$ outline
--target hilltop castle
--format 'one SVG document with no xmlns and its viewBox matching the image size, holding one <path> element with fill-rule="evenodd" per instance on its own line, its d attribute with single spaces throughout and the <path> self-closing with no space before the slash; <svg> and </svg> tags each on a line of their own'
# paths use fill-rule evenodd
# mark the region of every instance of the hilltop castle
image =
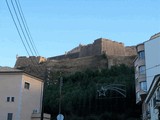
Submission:
<svg viewBox="0 0 160 120">
<path fill-rule="evenodd" d="M 71 50 L 63 55 L 52 57 L 46 58 L 38 56 L 39 57 L 32 56 L 28 57 L 24 56 L 17 57 L 17 62 L 16 60 L 15 68 L 23 69 L 25 71 L 29 73 L 43 77 L 44 77 L 46 72 L 48 69 L 54 72 L 60 71 L 64 73 L 71 73 L 87 69 L 96 69 L 109 68 L 114 65 L 125 64 L 128 66 L 133 66 L 133 59 L 134 61 L 136 55 L 136 51 L 135 46 L 133 46 L 125 47 L 123 43 L 109 40 L 110 39 L 99 38 L 94 41 L 93 44 L 84 45 L 80 45 L 77 47 Z"/>
<path fill-rule="evenodd" d="M 93 43 L 94 44 L 82 45 L 80 44 L 79 46 L 66 53 L 63 55 L 53 57 L 49 57 L 48 59 L 53 60 L 60 60 L 68 58 L 71 59 L 79 58 L 84 57 L 91 56 L 100 55 L 104 54 L 108 56 L 131 56 L 136 55 L 136 51 L 134 46 L 126 47 L 125 47 L 123 43 L 114 41 L 108 39 L 102 38 L 98 38 L 100 39 L 96 39 Z"/>
</svg>

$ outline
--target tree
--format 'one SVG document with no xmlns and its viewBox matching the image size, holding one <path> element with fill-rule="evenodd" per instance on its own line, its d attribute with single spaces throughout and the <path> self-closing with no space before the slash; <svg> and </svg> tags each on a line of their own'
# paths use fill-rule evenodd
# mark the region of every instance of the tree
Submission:
<svg viewBox="0 0 160 120">
<path fill-rule="evenodd" d="M 117 119 L 117 118 L 120 120 L 125 118 L 125 119 L 133 117 L 138 117 L 140 113 L 135 113 L 136 106 L 135 103 L 134 76 L 134 72 L 133 68 L 128 67 L 124 65 L 120 65 L 118 66 L 114 66 L 109 69 L 93 70 L 88 69 L 84 71 L 79 71 L 74 74 L 66 76 L 61 76 L 63 77 L 62 98 L 62 114 L 64 114 L 65 118 L 65 120 L 78 119 L 88 120 L 89 116 L 93 116 L 98 120 L 100 120 L 106 117 L 109 117 Z M 56 117 L 58 113 L 59 95 L 59 85 L 57 84 L 48 84 L 45 88 L 45 97 L 44 101 L 45 111 L 51 114 L 53 118 L 57 118 Z M 112 97 L 104 98 L 106 97 L 102 98 L 101 99 L 97 98 L 97 85 L 100 84 L 121 84 L 119 83 L 127 85 L 126 86 L 127 95 L 126 98 L 120 99 L 119 98 L 113 99 Z M 51 78 L 50 82 L 52 82 L 56 79 L 57 79 L 59 75 L 55 76 L 55 74 L 51 73 Z M 108 95 L 112 95 L 117 93 L 110 91 L 109 91 Z"/>
</svg>

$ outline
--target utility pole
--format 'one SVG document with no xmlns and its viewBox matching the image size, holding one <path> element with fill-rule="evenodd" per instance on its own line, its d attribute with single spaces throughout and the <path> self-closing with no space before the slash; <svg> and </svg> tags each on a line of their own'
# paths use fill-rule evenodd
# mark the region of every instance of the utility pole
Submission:
<svg viewBox="0 0 160 120">
<path fill-rule="evenodd" d="M 62 96 L 61 98 L 62 94 L 61 96 L 62 92 L 63 80 L 62 76 L 60 76 L 59 85 L 59 113 L 57 117 L 57 120 L 63 120 L 64 118 L 64 117 L 61 113 L 61 102 Z"/>
<path fill-rule="evenodd" d="M 63 79 L 64 78 L 60 77 L 59 86 L 59 98 L 60 96 L 59 101 L 59 114 L 61 114 L 61 95 L 62 91 Z"/>
<path fill-rule="evenodd" d="M 49 85 L 50 78 L 50 74 L 51 68 L 47 68 L 47 76 L 46 80 L 44 80 L 43 88 L 42 95 L 42 101 L 41 105 L 42 103 L 41 112 L 41 119 L 39 120 L 43 120 L 44 115 L 43 117 L 44 113 L 44 97 L 45 89 L 46 85 Z"/>
</svg>

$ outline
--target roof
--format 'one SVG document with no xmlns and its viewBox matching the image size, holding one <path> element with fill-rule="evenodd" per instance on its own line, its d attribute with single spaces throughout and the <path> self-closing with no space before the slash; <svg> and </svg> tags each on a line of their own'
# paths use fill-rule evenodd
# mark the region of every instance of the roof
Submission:
<svg viewBox="0 0 160 120">
<path fill-rule="evenodd" d="M 150 37 L 150 40 L 154 39 L 158 37 L 160 37 L 160 32 L 158 33 L 157 33 Z"/>
<path fill-rule="evenodd" d="M 39 79 L 41 81 L 43 81 L 43 79 L 37 76 L 33 75 L 30 74 L 25 72 L 25 71 L 22 70 L 9 67 L 4 67 L 0 66 L 0 73 L 3 73 L 1 74 L 6 73 L 20 73 L 31 76 L 32 77 Z"/>
<path fill-rule="evenodd" d="M 6 73 L 11 72 L 24 72 L 21 70 L 9 67 L 1 67 L 0 65 L 0 73 L 3 73 L 8 72 Z"/>
<path fill-rule="evenodd" d="M 150 37 L 151 38 L 143 43 L 145 43 L 155 39 L 160 37 L 160 32 L 158 33 L 157 33 Z"/>
</svg>

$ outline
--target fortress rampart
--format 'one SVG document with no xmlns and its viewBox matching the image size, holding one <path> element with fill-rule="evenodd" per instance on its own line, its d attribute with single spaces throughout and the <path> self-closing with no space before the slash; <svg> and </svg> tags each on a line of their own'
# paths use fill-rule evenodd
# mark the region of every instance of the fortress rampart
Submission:
<svg viewBox="0 0 160 120">
<path fill-rule="evenodd" d="M 123 43 L 114 41 L 108 39 L 102 38 L 98 38 L 100 39 L 96 39 L 93 43 L 94 44 L 82 45 L 80 44 L 79 46 L 75 48 L 63 55 L 52 57 L 51 57 L 47 59 L 53 60 L 70 59 L 80 58 L 83 57 L 99 55 L 105 54 L 111 56 L 111 55 L 116 56 L 131 56 L 136 55 L 136 51 L 135 46 L 125 47 Z"/>
<path fill-rule="evenodd" d="M 38 56 L 39 57 L 31 56 L 27 57 L 23 56 L 17 57 L 17 62 L 16 60 L 15 68 L 18 68 L 23 70 L 28 73 L 33 74 L 40 77 L 45 77 L 45 72 L 49 69 L 51 69 L 53 73 L 54 72 L 60 71 L 67 74 L 70 73 L 74 73 L 74 72 L 83 70 L 88 69 L 98 69 L 109 68 L 114 65 L 117 65 L 124 64 L 128 66 L 132 66 L 133 64 L 133 60 L 135 59 L 136 53 L 135 46 L 133 46 L 125 47 L 123 43 L 113 41 L 106 39 L 101 38 L 94 41 L 93 44 L 84 45 L 80 45 L 67 53 L 63 55 L 48 58 L 48 59 Z"/>
</svg>

